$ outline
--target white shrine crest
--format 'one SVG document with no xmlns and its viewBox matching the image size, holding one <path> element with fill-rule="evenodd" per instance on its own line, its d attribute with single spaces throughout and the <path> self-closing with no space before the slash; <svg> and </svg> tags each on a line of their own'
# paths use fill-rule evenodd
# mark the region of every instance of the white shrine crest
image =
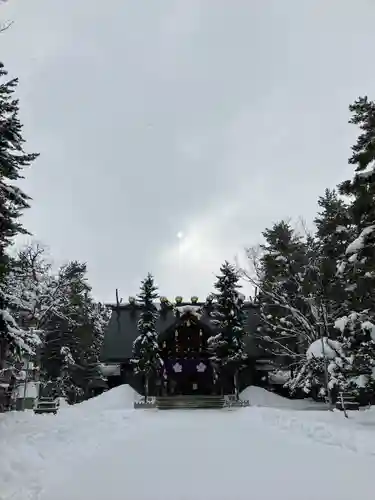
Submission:
<svg viewBox="0 0 375 500">
<path fill-rule="evenodd" d="M 182 371 L 182 365 L 178 362 L 173 365 L 173 369 L 175 373 L 181 373 Z"/>
<path fill-rule="evenodd" d="M 201 362 L 197 365 L 196 369 L 197 367 L 197 372 L 202 373 L 206 370 L 207 367 L 206 366 L 203 362 Z"/>
</svg>

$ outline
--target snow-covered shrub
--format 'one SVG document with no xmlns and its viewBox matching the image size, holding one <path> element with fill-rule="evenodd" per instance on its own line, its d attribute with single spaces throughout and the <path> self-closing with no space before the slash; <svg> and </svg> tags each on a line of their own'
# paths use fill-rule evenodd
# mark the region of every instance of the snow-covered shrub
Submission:
<svg viewBox="0 0 375 500">
<path fill-rule="evenodd" d="M 337 341 L 325 338 L 314 341 L 306 352 L 306 356 L 297 374 L 288 385 L 293 390 L 301 388 L 308 394 L 325 396 L 327 388 L 334 395 L 339 391 L 351 392 L 359 401 L 365 402 L 373 399 L 375 388 L 375 326 L 367 310 L 361 313 L 353 312 L 347 316 L 339 317 L 335 323 L 335 328 L 341 332 Z"/>
<path fill-rule="evenodd" d="M 286 384 L 293 392 L 297 389 L 301 389 L 307 394 L 317 397 L 323 397 L 327 395 L 326 387 L 328 383 L 328 389 L 333 390 L 337 385 L 330 379 L 329 374 L 337 366 L 342 366 L 345 362 L 345 354 L 340 342 L 323 337 L 312 342 L 307 350 L 306 355 L 300 367 L 295 376 Z M 328 373 L 328 381 L 326 378 Z"/>
<path fill-rule="evenodd" d="M 331 378 L 338 377 L 341 381 L 341 386 L 361 399 L 373 398 L 373 394 L 375 390 L 375 326 L 372 316 L 368 310 L 365 310 L 360 313 L 354 312 L 347 316 L 345 316 L 336 321 L 336 328 L 340 329 L 342 346 L 345 353 L 345 365 L 338 370 L 332 370 Z"/>
</svg>

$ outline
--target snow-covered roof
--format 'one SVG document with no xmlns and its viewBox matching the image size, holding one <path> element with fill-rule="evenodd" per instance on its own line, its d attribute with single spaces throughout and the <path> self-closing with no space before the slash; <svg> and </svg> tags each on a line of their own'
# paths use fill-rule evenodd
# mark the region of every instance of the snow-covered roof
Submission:
<svg viewBox="0 0 375 500">
<path fill-rule="evenodd" d="M 201 308 L 201 306 L 191 305 L 183 305 L 185 306 L 177 307 L 176 306 L 176 311 L 177 311 L 182 315 L 186 314 L 190 314 L 194 316 L 198 319 L 200 319 L 202 315 Z"/>
<path fill-rule="evenodd" d="M 111 318 L 108 326 L 105 332 L 101 360 L 104 363 L 120 363 L 129 360 L 132 356 L 133 348 L 133 344 L 139 333 L 137 328 L 140 312 L 140 308 L 127 305 L 122 305 L 118 308 L 113 308 Z M 256 331 L 259 324 L 258 306 L 250 302 L 244 302 L 244 308 L 247 314 L 247 321 L 245 327 L 248 334 L 245 339 L 246 352 L 250 356 L 257 356 L 258 352 L 253 335 Z M 160 335 L 172 329 L 174 324 L 179 320 L 175 315 L 175 310 L 172 308 L 165 308 L 158 316 L 156 324 L 156 331 Z M 203 307 L 199 320 L 210 332 L 210 336 L 215 333 L 215 328 L 212 322 L 207 309 Z M 184 312 L 188 311 L 196 315 L 203 304 L 190 304 L 192 303 L 178 306 Z"/>
<path fill-rule="evenodd" d="M 101 373 L 104 377 L 119 375 L 120 375 L 120 365 L 118 364 L 100 364 L 99 367 L 99 369 Z"/>
</svg>

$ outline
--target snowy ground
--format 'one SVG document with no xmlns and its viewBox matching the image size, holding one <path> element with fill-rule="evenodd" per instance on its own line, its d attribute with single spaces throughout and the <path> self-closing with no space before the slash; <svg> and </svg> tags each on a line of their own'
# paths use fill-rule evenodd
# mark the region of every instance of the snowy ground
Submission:
<svg viewBox="0 0 375 500">
<path fill-rule="evenodd" d="M 309 410 L 326 410 L 326 403 L 318 403 L 310 399 L 298 400 L 299 399 L 290 400 L 276 394 L 255 386 L 251 386 L 243 391 L 240 396 L 242 400 L 248 400 L 252 406 L 296 410 L 304 411 Z"/>
<path fill-rule="evenodd" d="M 246 394 L 255 407 L 227 410 L 164 411 L 132 409 L 134 395 L 128 387 L 123 386 L 75 407 L 62 408 L 57 416 L 35 416 L 32 412 L 0 414 L 0 500 L 118 500 L 246 500 L 369 500 L 374 497 L 372 479 L 375 468 L 375 410 L 355 412 L 347 420 L 338 412 L 293 410 L 295 403 L 255 388 Z M 275 408 L 278 403 L 283 409 Z"/>
</svg>

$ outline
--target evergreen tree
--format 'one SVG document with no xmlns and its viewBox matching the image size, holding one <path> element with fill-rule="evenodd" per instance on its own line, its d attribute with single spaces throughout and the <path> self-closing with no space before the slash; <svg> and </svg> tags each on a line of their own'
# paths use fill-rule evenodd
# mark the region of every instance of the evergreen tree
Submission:
<svg viewBox="0 0 375 500">
<path fill-rule="evenodd" d="M 90 301 L 88 318 L 90 326 L 90 330 L 86 348 L 84 348 L 82 361 L 83 369 L 83 378 L 80 384 L 83 389 L 86 398 L 96 394 L 106 387 L 105 381 L 100 366 L 100 356 L 103 343 L 105 327 L 106 328 L 110 318 L 110 309 L 100 302 Z"/>
<path fill-rule="evenodd" d="M 259 331 L 259 342 L 261 347 L 272 353 L 283 356 L 288 363 L 293 362 L 303 350 L 304 336 L 300 331 L 301 316 L 306 314 L 308 307 L 304 299 L 309 295 L 311 284 L 311 279 L 306 277 L 308 258 L 308 247 L 302 239 L 285 220 L 274 224 L 271 228 L 265 230 L 262 234 L 265 239 L 265 244 L 261 245 L 262 253 L 259 266 L 260 272 L 257 284 L 260 290 L 259 296 L 261 323 Z M 299 315 L 296 321 L 296 309 Z M 313 248 L 312 241 L 309 249 Z"/>
<path fill-rule="evenodd" d="M 350 390 L 359 398 L 369 399 L 375 388 L 375 301 L 373 291 L 375 287 L 375 103 L 362 96 L 349 107 L 352 114 L 350 123 L 360 126 L 360 134 L 354 146 L 349 163 L 355 165 L 354 177 L 340 184 L 337 191 L 327 189 L 318 202 L 320 210 L 315 219 L 316 233 L 303 239 L 295 238 L 292 229 L 283 223 L 263 232 L 266 242 L 262 247 L 263 254 L 255 266 L 256 278 L 248 278 L 260 291 L 259 296 L 262 325 L 259 333 L 269 350 L 277 354 L 287 354 L 296 361 L 297 373 L 289 383 L 290 387 L 325 393 L 326 388 L 334 390 Z M 321 354 L 316 355 L 316 347 L 322 345 Z"/>
<path fill-rule="evenodd" d="M 213 354 L 212 360 L 218 372 L 225 367 L 234 373 L 236 395 L 238 399 L 238 385 L 237 378 L 238 370 L 241 368 L 246 357 L 244 350 L 244 346 L 243 339 L 245 332 L 244 326 L 246 317 L 243 307 L 244 303 L 244 297 L 239 292 L 239 274 L 234 266 L 225 261 L 220 269 L 220 273 L 214 286 L 216 291 L 213 295 L 214 302 L 211 314 L 212 318 L 212 322 L 216 327 L 219 334 L 209 339 L 209 346 Z"/>
<path fill-rule="evenodd" d="M 270 283 L 272 286 L 276 283 L 280 283 L 286 292 L 295 293 L 297 285 L 291 277 L 301 272 L 305 263 L 305 246 L 300 236 L 298 236 L 288 222 L 283 220 L 283 221 L 276 223 L 270 228 L 266 229 L 262 234 L 265 239 L 266 243 L 260 246 L 264 253 L 261 259 L 262 278 L 264 284 Z"/>
<path fill-rule="evenodd" d="M 44 337 L 43 325 L 49 316 L 54 313 L 58 304 L 61 299 L 61 294 L 56 293 L 56 279 L 51 270 L 52 266 L 50 261 L 46 258 L 45 249 L 39 244 L 33 243 L 23 247 L 17 251 L 16 255 L 11 258 L 9 272 L 6 277 L 4 287 L 12 313 L 18 324 L 25 329 L 31 329 L 39 334 L 41 341 Z"/>
<path fill-rule="evenodd" d="M 344 257 L 347 246 L 352 239 L 354 230 L 349 210 L 349 205 L 340 198 L 335 190 L 326 189 L 324 196 L 319 197 L 318 204 L 321 210 L 317 215 L 314 221 L 316 226 L 316 237 L 318 245 L 317 249 L 320 259 L 320 273 L 322 292 L 327 299 L 333 304 L 342 304 L 346 297 L 345 287 L 343 281 L 337 272 L 337 267 L 340 260 Z"/>
<path fill-rule="evenodd" d="M 375 325 L 371 320 L 367 310 L 360 313 L 352 312 L 348 316 L 344 316 L 336 322 L 336 328 L 342 332 L 339 338 L 344 356 L 337 360 L 330 368 L 331 385 L 336 385 L 338 389 L 351 392 L 357 399 L 358 401 L 363 403 L 374 402 L 375 380 Z"/>
<path fill-rule="evenodd" d="M 352 114 L 350 123 L 358 125 L 361 131 L 352 149 L 352 155 L 349 160 L 350 164 L 355 165 L 355 171 L 353 179 L 342 182 L 339 186 L 339 192 L 350 198 L 349 214 L 355 231 L 338 267 L 338 274 L 344 283 L 346 296 L 342 302 L 347 312 L 336 323 L 343 325 L 341 339 L 346 356 L 347 362 L 332 373 L 335 378 L 340 374 L 341 385 L 352 392 L 359 398 L 368 397 L 375 389 L 374 369 L 375 365 L 375 301 L 373 292 L 375 285 L 375 170 L 374 166 L 375 154 L 375 104 L 366 97 L 360 97 L 349 108 Z"/>
<path fill-rule="evenodd" d="M 32 345 L 28 344 L 27 335 L 17 327 L 13 319 L 10 319 L 9 310 L 9 301 L 4 290 L 4 281 L 8 270 L 9 258 L 6 251 L 15 236 L 26 232 L 19 220 L 23 210 L 29 207 L 29 197 L 14 183 L 22 178 L 22 169 L 28 166 L 36 159 L 38 155 L 25 153 L 23 148 L 24 140 L 22 136 L 22 126 L 18 118 L 19 107 L 18 100 L 14 98 L 14 93 L 18 83 L 17 79 L 3 81 L 7 74 L 2 63 L 0 63 L 0 78 L 2 82 L 0 86 L 0 370 L 6 358 L 20 359 L 23 351 L 33 351 Z"/>
<path fill-rule="evenodd" d="M 260 259 L 258 280 L 253 282 L 260 290 L 258 298 L 260 306 L 260 315 L 261 323 L 258 329 L 258 335 L 259 346 L 275 357 L 277 364 L 291 369 L 293 386 L 297 387 L 294 380 L 295 373 L 300 374 L 302 369 L 306 372 L 308 368 L 311 373 L 311 366 L 321 366 L 310 361 L 307 368 L 305 356 L 308 348 L 316 339 L 327 336 L 329 331 L 333 330 L 334 318 L 333 313 L 335 309 L 325 294 L 321 247 L 321 243 L 314 235 L 308 234 L 303 238 L 295 233 L 288 223 L 282 221 L 262 233 L 266 239 L 266 244 L 262 246 L 263 254 Z"/>
<path fill-rule="evenodd" d="M 22 126 L 18 118 L 19 108 L 18 100 L 13 97 L 19 79 L 13 79 L 0 84 L 0 202 L 0 212 L 1 216 L 0 229 L 0 282 L 2 282 L 5 275 L 9 258 L 5 251 L 14 237 L 19 234 L 28 233 L 19 221 L 22 211 L 29 207 L 29 198 L 14 182 L 23 178 L 22 170 L 27 167 L 37 158 L 38 154 L 26 154 L 23 149 L 24 140 L 22 136 Z M 7 74 L 2 63 L 0 63 L 0 78 L 3 79 Z"/>
<path fill-rule="evenodd" d="M 89 385 L 99 376 L 98 367 L 99 362 L 98 357 L 103 334 L 102 330 L 107 312 L 96 304 L 91 295 L 91 288 L 86 278 L 87 271 L 86 264 L 74 261 L 62 267 L 59 272 L 57 286 L 60 296 L 60 302 L 49 317 L 44 326 L 46 335 L 41 357 L 43 379 L 44 383 L 72 402 L 82 399 L 89 394 Z"/>
<path fill-rule="evenodd" d="M 321 210 L 315 218 L 316 232 L 314 236 L 306 238 L 306 261 L 303 276 L 304 284 L 299 302 L 309 307 L 298 307 L 311 327 L 311 333 L 304 343 L 299 360 L 296 366 L 297 370 L 287 385 L 293 390 L 298 388 L 314 395 L 327 396 L 331 399 L 332 391 L 337 385 L 329 382 L 333 380 L 328 371 L 328 366 L 335 366 L 334 361 L 338 356 L 333 347 L 335 343 L 332 339 L 337 338 L 337 331 L 334 326 L 336 320 L 345 310 L 346 291 L 343 280 L 337 274 L 337 265 L 340 258 L 344 255 L 346 247 L 353 231 L 348 205 L 338 197 L 336 191 L 326 189 L 324 196 L 319 198 L 318 203 Z M 319 355 L 313 354 L 322 344 L 326 346 Z M 331 354 L 331 359 L 327 358 L 327 353 Z M 345 358 L 340 357 L 340 363 Z"/>
<path fill-rule="evenodd" d="M 315 283 L 315 295 L 320 303 L 324 303 L 326 313 L 324 334 L 331 338 L 338 336 L 334 326 L 335 320 L 346 311 L 347 290 L 345 281 L 338 271 L 338 267 L 345 254 L 346 249 L 354 234 L 354 228 L 350 214 L 350 206 L 340 198 L 335 190 L 326 189 L 325 195 L 319 198 L 318 204 L 321 209 L 314 220 L 316 227 L 315 242 L 316 240 L 315 275 L 312 279 Z"/>
<path fill-rule="evenodd" d="M 373 291 L 375 287 L 375 172 L 374 168 L 375 152 L 375 104 L 366 97 L 360 97 L 350 108 L 352 115 L 350 123 L 358 125 L 361 131 L 356 143 L 352 148 L 353 153 L 348 162 L 356 166 L 354 178 L 341 183 L 339 187 L 340 193 L 350 197 L 352 202 L 350 208 L 350 213 L 355 229 L 355 238 L 346 249 L 346 257 L 340 265 L 340 271 L 345 281 L 351 307 L 358 312 L 364 309 L 375 311 L 375 301 Z"/>
<path fill-rule="evenodd" d="M 132 361 L 134 365 L 136 373 L 142 373 L 145 380 L 145 399 L 147 400 L 149 389 L 149 380 L 151 375 L 160 376 L 163 370 L 164 363 L 161 357 L 157 336 L 156 327 L 156 321 L 158 317 L 158 312 L 154 302 L 159 297 L 153 276 L 149 273 L 145 280 L 142 281 L 138 299 L 141 310 L 138 325 L 139 336 L 135 340 L 133 348 L 133 357 Z"/>
<path fill-rule="evenodd" d="M 111 312 L 109 308 L 100 302 L 93 301 L 91 304 L 90 313 L 90 321 L 92 325 L 92 337 L 90 343 L 90 356 L 97 362 L 99 362 L 102 347 L 104 338 L 104 333 L 107 326 L 109 322 Z"/>
<path fill-rule="evenodd" d="M 52 270 L 51 262 L 45 257 L 44 248 L 38 244 L 32 244 L 21 249 L 11 261 L 12 265 L 6 279 L 5 287 L 8 300 L 11 304 L 11 314 L 26 336 L 37 335 L 41 340 L 36 361 L 41 364 L 41 379 L 43 392 L 53 391 L 65 397 L 72 402 L 88 397 L 105 386 L 104 379 L 101 373 L 99 359 L 105 327 L 109 320 L 109 312 L 107 308 L 93 299 L 86 275 L 86 265 L 75 261 L 61 267 L 56 275 Z"/>
<path fill-rule="evenodd" d="M 343 332 L 338 338 L 341 346 L 341 354 L 329 362 L 329 386 L 343 390 L 350 391 L 360 398 L 368 398 L 375 388 L 373 373 L 375 362 L 375 332 L 374 321 L 375 307 L 373 295 L 375 280 L 375 176 L 374 168 L 375 150 L 375 104 L 365 97 L 357 100 L 350 108 L 352 115 L 350 123 L 359 125 L 361 132 L 356 143 L 352 148 L 353 153 L 348 162 L 356 166 L 354 178 L 339 184 L 339 193 L 349 197 L 350 205 L 340 200 L 334 191 L 326 191 L 325 197 L 320 199 L 319 205 L 324 209 L 316 218 L 317 236 L 319 243 L 319 258 L 322 265 L 323 289 L 331 308 L 331 320 L 336 319 L 333 324 Z M 322 368 L 316 360 L 307 360 L 304 368 L 310 367 L 310 372 L 318 381 Z M 342 317 L 336 317 L 340 311 Z"/>
</svg>

